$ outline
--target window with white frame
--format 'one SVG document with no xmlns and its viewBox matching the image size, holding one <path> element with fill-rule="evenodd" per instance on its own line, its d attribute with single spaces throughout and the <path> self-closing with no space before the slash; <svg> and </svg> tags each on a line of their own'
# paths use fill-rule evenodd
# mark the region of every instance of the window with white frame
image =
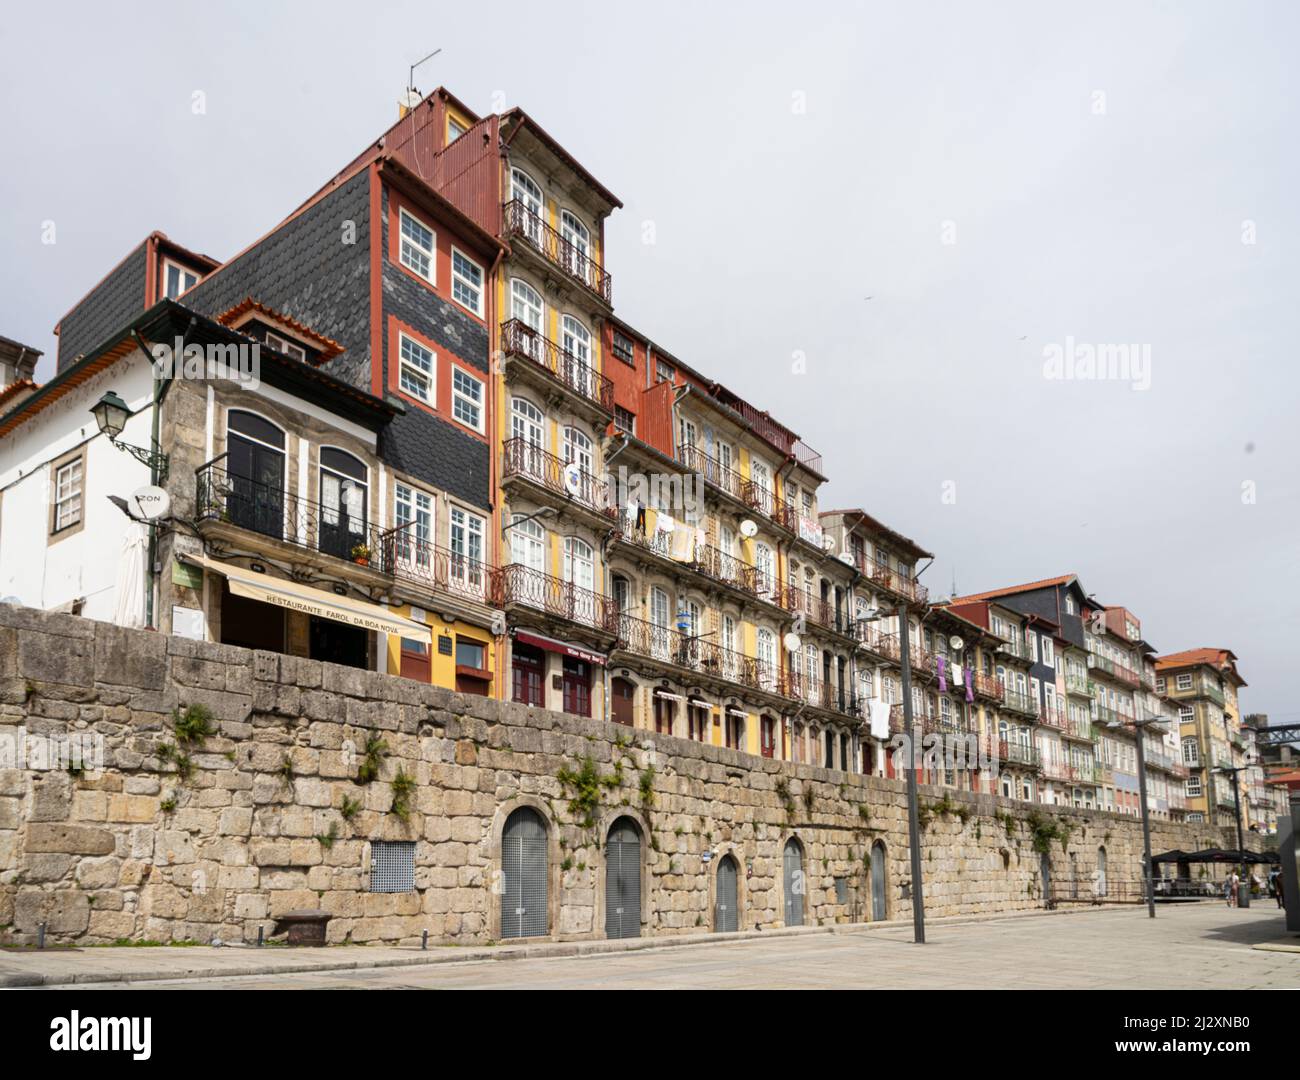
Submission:
<svg viewBox="0 0 1300 1080">
<path fill-rule="evenodd" d="M 1182 753 L 1184 763 L 1190 766 L 1196 766 L 1200 764 L 1199 749 L 1199 741 L 1194 737 L 1189 737 L 1182 740 Z"/>
<path fill-rule="evenodd" d="M 483 405 L 484 383 L 458 367 L 453 367 L 452 392 L 452 410 L 454 418 L 469 427 L 481 433 L 484 429 L 483 418 Z"/>
<path fill-rule="evenodd" d="M 1166 689 L 1166 680 L 1164 676 L 1157 676 L 1155 680 L 1155 689 L 1157 693 L 1163 694 Z"/>
<path fill-rule="evenodd" d="M 1055 660 L 1054 643 L 1050 637 L 1044 635 L 1041 642 L 1042 648 L 1042 663 L 1049 667 L 1055 667 Z"/>
<path fill-rule="evenodd" d="M 512 562 L 541 572 L 544 567 L 546 533 L 537 520 L 525 520 L 525 515 L 515 514 L 512 519 L 512 526 L 510 530 Z"/>
<path fill-rule="evenodd" d="M 1195 714 L 1194 707 L 1190 705 L 1184 705 L 1179 707 L 1179 717 L 1180 723 L 1190 723 L 1194 721 Z"/>
<path fill-rule="evenodd" d="M 1176 688 L 1180 691 L 1192 690 L 1193 681 L 1193 677 L 1191 673 L 1179 673 L 1176 678 Z"/>
<path fill-rule="evenodd" d="M 408 564 L 414 563 L 427 566 L 431 557 L 429 546 L 433 540 L 433 500 L 430 494 L 399 482 L 395 486 L 395 519 L 398 557 Z"/>
<path fill-rule="evenodd" d="M 400 385 L 402 390 L 410 395 L 430 404 L 434 404 L 436 397 L 434 376 L 436 357 L 433 351 L 401 333 L 399 346 L 400 358 Z"/>
<path fill-rule="evenodd" d="M 53 531 L 57 532 L 80 523 L 82 519 L 83 463 L 80 457 L 58 468 L 56 472 L 55 489 L 55 503 L 53 519 Z"/>
<path fill-rule="evenodd" d="M 478 316 L 483 317 L 483 290 L 484 272 L 481 266 L 453 247 L 451 260 L 452 278 L 452 295 L 454 300 Z"/>
<path fill-rule="evenodd" d="M 169 299 L 174 299 L 193 287 L 198 282 L 198 275 L 192 271 L 169 260 L 164 260 L 164 296 Z"/>
<path fill-rule="evenodd" d="M 1186 793 L 1188 797 L 1196 798 L 1201 796 L 1202 792 L 1202 781 L 1200 775 L 1195 775 L 1189 777 L 1186 783 Z"/>
<path fill-rule="evenodd" d="M 435 234 L 431 229 L 404 209 L 399 211 L 400 223 L 400 244 L 399 257 L 401 264 L 431 283 L 435 282 L 436 273 L 435 250 Z"/>
<path fill-rule="evenodd" d="M 449 546 L 451 553 L 450 577 L 452 582 L 468 589 L 476 595 L 482 593 L 484 585 L 484 573 L 483 569 L 485 522 L 483 517 L 453 505 L 450 509 L 449 536 Z"/>
</svg>

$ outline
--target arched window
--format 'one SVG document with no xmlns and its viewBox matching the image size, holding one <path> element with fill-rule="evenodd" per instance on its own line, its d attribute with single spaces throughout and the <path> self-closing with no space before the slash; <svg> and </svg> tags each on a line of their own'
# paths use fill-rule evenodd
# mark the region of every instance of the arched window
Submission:
<svg viewBox="0 0 1300 1080">
<path fill-rule="evenodd" d="M 563 370 L 559 373 L 565 383 L 587 396 L 592 396 L 592 370 L 591 335 L 587 328 L 573 316 L 565 315 L 561 322 L 563 362 Z"/>
<path fill-rule="evenodd" d="M 282 429 L 259 415 L 241 410 L 229 410 L 227 414 L 227 450 L 224 481 L 212 485 L 217 489 L 224 487 L 225 504 L 210 508 L 226 515 L 233 524 L 276 538 L 283 538 L 285 527 L 285 487 L 286 435 Z M 219 502 L 221 497 L 215 489 L 208 497 Z"/>
<path fill-rule="evenodd" d="M 319 464 L 319 492 L 320 510 L 318 543 L 320 551 L 342 558 L 371 558 L 367 543 L 368 471 L 366 465 L 350 453 L 333 447 L 321 447 Z"/>
<path fill-rule="evenodd" d="M 586 270 L 590 265 L 590 231 L 571 211 L 563 210 L 560 218 L 561 236 L 564 241 L 568 267 L 571 273 L 584 279 Z"/>
<path fill-rule="evenodd" d="M 539 362 L 543 360 L 544 320 L 544 304 L 541 295 L 524 280 L 516 278 L 511 280 L 511 317 L 527 329 L 520 334 L 517 344 L 521 345 L 532 359 Z"/>
<path fill-rule="evenodd" d="M 511 198 L 519 204 L 520 212 L 514 223 L 521 229 L 533 244 L 540 247 L 542 241 L 544 220 L 543 211 L 543 195 L 540 187 L 527 173 L 516 167 L 511 170 Z"/>
<path fill-rule="evenodd" d="M 776 663 L 775 638 L 771 630 L 764 627 L 759 627 L 756 636 L 759 684 L 765 689 L 770 690 L 776 689 Z"/>
<path fill-rule="evenodd" d="M 532 446 L 545 447 L 545 418 L 541 410 L 527 398 L 513 397 L 511 402 L 512 422 L 512 436 Z"/>
<path fill-rule="evenodd" d="M 598 599 L 594 591 L 594 558 L 592 546 L 579 537 L 568 536 L 564 538 L 563 566 L 564 580 L 570 585 L 569 608 L 573 618 L 590 625 L 597 625 L 599 613 L 597 609 Z"/>
<path fill-rule="evenodd" d="M 572 426 L 566 426 L 563 431 L 563 452 L 565 464 L 576 463 L 586 474 L 591 474 L 593 470 L 593 444 L 591 438 L 580 429 Z"/>
<path fill-rule="evenodd" d="M 502 853 L 501 932 L 503 938 L 546 936 L 548 930 L 548 848 L 546 823 L 537 811 L 528 807 L 521 807 L 513 812 L 507 820 L 502 834 Z"/>
<path fill-rule="evenodd" d="M 755 562 L 758 592 L 765 597 L 770 597 L 775 591 L 777 584 L 772 549 L 760 541 L 755 548 Z"/>
<path fill-rule="evenodd" d="M 525 515 L 515 514 L 512 518 L 512 526 L 510 530 L 511 544 L 511 561 L 535 571 L 543 571 L 545 563 L 545 550 L 546 536 L 545 531 L 536 519 L 525 520 Z"/>
<path fill-rule="evenodd" d="M 657 585 L 650 590 L 650 624 L 649 628 L 651 656 L 665 661 L 671 654 L 670 601 L 667 591 Z"/>
</svg>

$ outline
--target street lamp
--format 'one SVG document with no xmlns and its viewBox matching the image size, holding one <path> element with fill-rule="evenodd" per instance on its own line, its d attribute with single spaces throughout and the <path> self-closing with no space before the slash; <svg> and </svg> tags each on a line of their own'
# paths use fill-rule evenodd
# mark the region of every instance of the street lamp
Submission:
<svg viewBox="0 0 1300 1080">
<path fill-rule="evenodd" d="M 1145 719 L 1135 719 L 1131 724 L 1127 725 L 1120 721 L 1109 721 L 1107 727 L 1111 729 L 1118 729 L 1127 726 L 1133 727 L 1136 731 L 1137 765 L 1139 777 L 1139 793 L 1144 845 L 1144 891 L 1146 895 L 1149 918 L 1155 918 L 1153 871 L 1150 835 L 1149 809 L 1147 800 L 1144 746 L 1144 728 L 1161 722 L 1159 716 Z"/>
<path fill-rule="evenodd" d="M 1240 876 L 1238 888 L 1238 903 L 1240 907 L 1249 907 L 1250 888 L 1249 890 L 1242 826 L 1238 774 L 1251 768 L 1251 762 L 1240 766 L 1218 766 L 1212 771 L 1229 775 L 1234 797 L 1234 815 L 1236 822 L 1240 868 Z"/>
<path fill-rule="evenodd" d="M 154 440 L 151 450 L 120 441 L 119 437 L 132 413 L 127 403 L 110 389 L 90 410 L 96 421 L 99 429 L 117 449 L 126 452 L 151 469 L 151 483 L 164 484 L 169 473 L 169 457 Z"/>
</svg>

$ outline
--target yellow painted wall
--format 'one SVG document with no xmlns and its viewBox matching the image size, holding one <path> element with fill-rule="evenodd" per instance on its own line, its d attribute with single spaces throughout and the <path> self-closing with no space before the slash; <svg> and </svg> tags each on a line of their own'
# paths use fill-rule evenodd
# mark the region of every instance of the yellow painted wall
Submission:
<svg viewBox="0 0 1300 1080">
<path fill-rule="evenodd" d="M 492 635 L 489 630 L 457 620 L 449 621 L 426 609 L 424 622 L 430 627 L 432 634 L 430 645 L 430 683 L 434 685 L 454 690 L 456 684 L 454 642 L 457 637 L 483 645 L 488 669 L 493 675 L 492 696 L 500 696 L 502 680 L 496 677 L 500 666 Z M 400 674 L 400 637 L 389 634 L 387 638 L 387 672 L 394 675 Z M 453 640 L 453 655 L 443 655 L 439 652 L 438 641 L 441 636 L 450 636 Z M 391 606 L 390 610 L 407 618 L 413 618 L 410 605 Z"/>
</svg>

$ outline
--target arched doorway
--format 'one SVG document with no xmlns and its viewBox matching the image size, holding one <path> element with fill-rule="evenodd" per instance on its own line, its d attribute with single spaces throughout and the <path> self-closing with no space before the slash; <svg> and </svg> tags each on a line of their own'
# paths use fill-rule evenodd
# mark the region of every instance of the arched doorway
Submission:
<svg viewBox="0 0 1300 1080">
<path fill-rule="evenodd" d="M 871 851 L 871 877 L 872 921 L 881 921 L 887 919 L 887 873 L 886 850 L 882 842 L 878 841 L 873 844 Z"/>
<path fill-rule="evenodd" d="M 1106 850 L 1103 846 L 1098 848 L 1097 861 L 1097 895 L 1104 898 L 1107 894 L 1107 854 Z"/>
<path fill-rule="evenodd" d="M 641 920 L 641 843 L 639 830 L 631 819 L 624 817 L 614 822 L 607 835 L 606 852 L 605 928 L 607 938 L 632 938 L 640 936 Z"/>
<path fill-rule="evenodd" d="M 791 837 L 785 844 L 783 856 L 783 878 L 784 920 L 786 926 L 800 926 L 804 924 L 804 906 L 806 891 L 806 885 L 803 867 L 803 853 L 800 843 Z"/>
<path fill-rule="evenodd" d="M 714 931 L 719 932 L 736 932 L 739 926 L 738 881 L 738 864 L 731 854 L 726 854 L 720 859 L 716 873 L 716 884 L 714 922 Z"/>
<path fill-rule="evenodd" d="M 547 827 L 539 812 L 528 807 L 521 807 L 513 812 L 507 820 L 502 834 L 501 857 L 502 883 L 501 932 L 503 938 L 546 936 L 548 929 L 548 878 Z"/>
</svg>

